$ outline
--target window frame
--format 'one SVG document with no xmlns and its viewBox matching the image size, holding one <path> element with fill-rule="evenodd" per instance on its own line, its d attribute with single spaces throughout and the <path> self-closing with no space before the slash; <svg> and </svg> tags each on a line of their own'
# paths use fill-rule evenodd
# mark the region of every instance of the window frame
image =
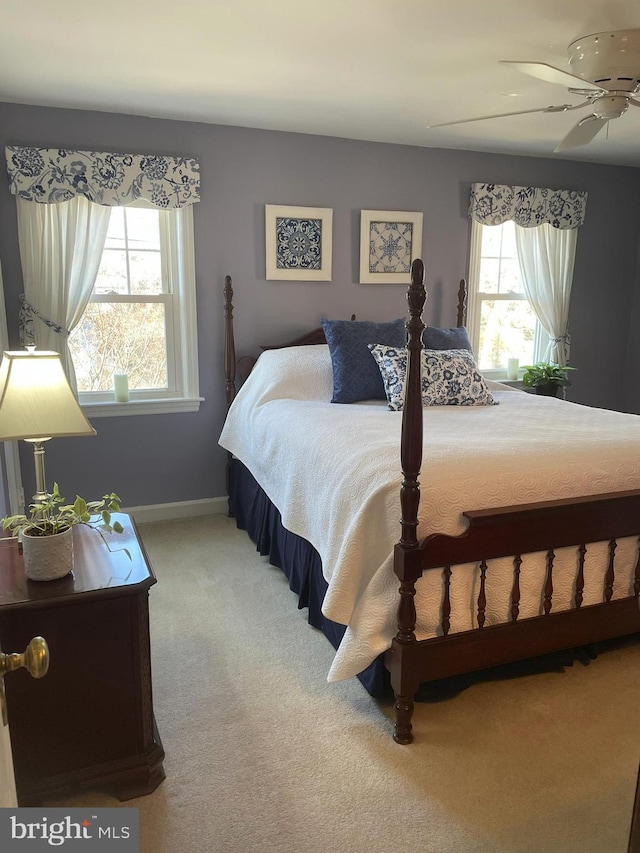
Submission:
<svg viewBox="0 0 640 853">
<path fill-rule="evenodd" d="M 192 204 L 181 208 L 158 210 L 160 223 L 161 267 L 166 289 L 162 294 L 93 294 L 89 302 L 118 303 L 162 302 L 165 306 L 165 321 L 168 385 L 167 389 L 131 389 L 129 401 L 122 403 L 116 402 L 112 391 L 79 392 L 78 400 L 85 415 L 91 417 L 188 412 L 198 411 L 203 398 L 199 395 L 199 383 L 193 214 Z M 152 208 L 149 204 L 141 200 L 127 207 Z"/>
<path fill-rule="evenodd" d="M 479 289 L 480 271 L 481 267 L 482 231 L 484 225 L 473 218 L 471 224 L 469 267 L 467 304 L 467 319 L 466 323 L 474 354 L 479 352 L 482 305 L 484 301 L 530 301 L 524 293 L 493 293 L 484 295 Z M 536 317 L 536 326 L 534 334 L 534 346 L 532 363 L 541 360 L 548 345 L 549 337 Z M 481 369 L 482 375 L 489 379 L 502 381 L 507 378 L 507 365 L 506 367 Z M 522 372 L 523 365 L 519 365 L 519 378 Z"/>
</svg>

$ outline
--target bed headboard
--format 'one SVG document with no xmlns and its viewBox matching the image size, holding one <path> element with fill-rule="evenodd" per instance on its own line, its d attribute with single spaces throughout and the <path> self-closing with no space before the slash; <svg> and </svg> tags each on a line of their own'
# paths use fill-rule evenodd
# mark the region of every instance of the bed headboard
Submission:
<svg viewBox="0 0 640 853">
<path fill-rule="evenodd" d="M 231 276 L 227 275 L 225 279 L 224 290 L 225 345 L 224 350 L 225 387 L 227 407 L 229 407 L 237 392 L 236 378 L 240 379 L 240 385 L 246 380 L 257 360 L 257 356 L 244 356 L 237 360 L 236 356 L 233 325 L 233 289 Z M 318 327 L 292 340 L 277 344 L 261 345 L 260 349 L 265 350 L 296 346 L 325 344 L 326 340 L 323 329 Z M 457 300 L 457 327 L 466 326 L 467 298 L 467 284 L 465 279 L 460 279 Z M 353 314 L 350 319 L 354 321 L 357 315 Z"/>
</svg>

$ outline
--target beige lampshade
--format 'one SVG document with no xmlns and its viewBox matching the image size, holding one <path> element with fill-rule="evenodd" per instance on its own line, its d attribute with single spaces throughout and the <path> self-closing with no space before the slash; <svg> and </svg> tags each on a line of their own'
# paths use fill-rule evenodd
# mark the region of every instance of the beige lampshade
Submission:
<svg viewBox="0 0 640 853">
<path fill-rule="evenodd" d="M 95 431 L 83 413 L 66 378 L 59 353 L 47 351 L 4 351 L 0 366 L 0 440 L 29 439 L 40 439 L 65 436 L 94 435 Z"/>
</svg>

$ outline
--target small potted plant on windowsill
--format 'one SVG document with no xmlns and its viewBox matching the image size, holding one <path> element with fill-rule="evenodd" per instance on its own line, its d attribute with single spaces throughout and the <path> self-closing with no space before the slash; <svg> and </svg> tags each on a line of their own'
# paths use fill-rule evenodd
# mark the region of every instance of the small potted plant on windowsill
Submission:
<svg viewBox="0 0 640 853">
<path fill-rule="evenodd" d="M 107 548 L 110 546 L 104 534 L 123 533 L 123 526 L 116 520 L 112 521 L 111 513 L 120 511 L 120 498 L 114 493 L 106 494 L 100 500 L 87 502 L 77 495 L 73 504 L 65 504 L 65 498 L 61 496 L 56 482 L 52 493 L 45 498 L 30 505 L 28 514 L 9 516 L 1 519 L 3 530 L 9 530 L 21 539 L 26 576 L 33 580 L 52 580 L 65 576 L 73 569 L 73 547 L 72 528 L 77 525 L 84 525 L 93 529 L 100 535 Z M 121 548 L 127 555 L 131 559 L 129 549 Z"/>
<path fill-rule="evenodd" d="M 555 363 L 539 361 L 533 365 L 525 366 L 522 381 L 525 386 L 533 388 L 537 394 L 548 396 L 557 396 L 561 387 L 565 387 L 571 384 L 568 379 L 568 372 L 577 369 L 568 365 L 561 366 Z"/>
</svg>

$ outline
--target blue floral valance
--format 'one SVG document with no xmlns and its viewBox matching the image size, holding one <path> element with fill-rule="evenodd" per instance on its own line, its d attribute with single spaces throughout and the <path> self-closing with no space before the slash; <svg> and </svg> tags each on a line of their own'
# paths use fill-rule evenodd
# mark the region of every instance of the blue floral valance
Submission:
<svg viewBox="0 0 640 853">
<path fill-rule="evenodd" d="M 485 225 L 496 225 L 512 220 L 521 227 L 535 227 L 543 223 L 548 223 L 557 229 L 573 229 L 578 227 L 584 222 L 587 193 L 573 190 L 555 190 L 542 188 L 500 185 L 485 183 L 474 183 L 471 187 L 471 196 L 469 214 L 471 218 Z"/>
<path fill-rule="evenodd" d="M 25 200 L 49 204 L 67 201 L 80 194 L 90 201 L 107 206 L 124 206 L 142 198 L 156 208 L 169 209 L 182 207 L 199 201 L 199 162 L 192 158 L 184 158 L 161 155 L 134 155 L 13 146 L 7 146 L 5 150 L 11 193 Z"/>
</svg>

